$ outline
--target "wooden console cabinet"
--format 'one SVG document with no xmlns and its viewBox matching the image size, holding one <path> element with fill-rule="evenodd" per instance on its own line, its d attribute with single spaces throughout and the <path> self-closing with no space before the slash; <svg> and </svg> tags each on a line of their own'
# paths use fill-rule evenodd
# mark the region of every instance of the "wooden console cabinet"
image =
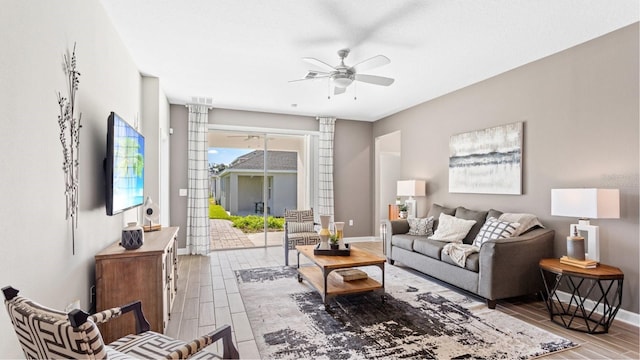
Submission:
<svg viewBox="0 0 640 360">
<path fill-rule="evenodd" d="M 168 320 L 177 289 L 177 239 L 178 227 L 167 227 L 157 231 L 145 233 L 143 246 L 134 250 L 126 250 L 116 242 L 99 253 L 95 255 L 96 269 L 96 307 L 98 312 L 114 307 L 125 305 L 136 300 L 140 300 L 142 304 L 142 309 L 151 326 L 151 330 L 160 333 L 164 333 Z M 135 332 L 135 321 L 132 312 L 119 317 L 99 326 L 105 343 L 109 343 L 121 337 Z"/>
</svg>

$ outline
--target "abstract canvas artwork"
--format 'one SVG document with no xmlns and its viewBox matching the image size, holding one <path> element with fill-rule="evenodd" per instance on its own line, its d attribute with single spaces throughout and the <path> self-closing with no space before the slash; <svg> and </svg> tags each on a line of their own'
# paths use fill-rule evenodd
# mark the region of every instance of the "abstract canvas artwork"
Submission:
<svg viewBox="0 0 640 360">
<path fill-rule="evenodd" d="M 511 194 L 522 194 L 522 161 L 523 121 L 510 124 L 454 135 L 450 139 L 449 174 L 449 192 L 456 193 Z"/>
</svg>

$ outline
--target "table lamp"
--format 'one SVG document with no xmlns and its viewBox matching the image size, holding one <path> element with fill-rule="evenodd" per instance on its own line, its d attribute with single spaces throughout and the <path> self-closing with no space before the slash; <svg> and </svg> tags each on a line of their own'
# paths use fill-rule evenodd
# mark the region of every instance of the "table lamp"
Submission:
<svg viewBox="0 0 640 360">
<path fill-rule="evenodd" d="M 562 216 L 579 218 L 578 224 L 570 224 L 570 235 L 576 233 L 586 238 L 586 259 L 600 261 L 599 244 L 599 226 L 591 225 L 589 219 L 616 219 L 620 217 L 619 193 L 619 189 L 576 188 L 571 189 L 551 189 L 551 214 L 555 216 Z"/>
<path fill-rule="evenodd" d="M 416 201 L 413 196 L 426 196 L 426 185 L 425 181 L 419 180 L 401 180 L 397 182 L 397 196 L 407 196 L 410 198 L 404 201 L 407 206 L 408 218 L 415 218 L 417 214 L 416 207 Z"/>
</svg>

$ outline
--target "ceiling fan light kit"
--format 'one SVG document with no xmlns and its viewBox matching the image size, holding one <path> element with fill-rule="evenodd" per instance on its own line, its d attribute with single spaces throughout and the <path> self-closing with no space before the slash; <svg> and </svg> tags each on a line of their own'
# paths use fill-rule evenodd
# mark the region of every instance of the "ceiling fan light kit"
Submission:
<svg viewBox="0 0 640 360">
<path fill-rule="evenodd" d="M 315 58 L 307 57 L 303 58 L 303 60 L 325 71 L 309 70 L 304 78 L 290 81 L 293 82 L 326 78 L 334 85 L 334 95 L 338 95 L 344 93 L 349 86 L 356 81 L 383 86 L 388 86 L 395 82 L 393 78 L 384 77 L 375 75 L 360 74 L 359 71 L 371 69 L 390 63 L 390 59 L 383 55 L 378 55 L 363 61 L 353 66 L 345 65 L 344 60 L 350 53 L 350 49 L 342 49 L 337 52 L 340 59 L 340 64 L 335 67 Z M 329 100 L 332 97 L 328 96 Z"/>
</svg>

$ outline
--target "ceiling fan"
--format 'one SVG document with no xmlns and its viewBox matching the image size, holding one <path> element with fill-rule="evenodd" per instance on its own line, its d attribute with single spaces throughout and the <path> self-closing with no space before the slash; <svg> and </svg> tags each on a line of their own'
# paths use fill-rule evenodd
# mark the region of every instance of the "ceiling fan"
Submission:
<svg viewBox="0 0 640 360">
<path fill-rule="evenodd" d="M 347 87 L 355 81 L 384 86 L 388 86 L 395 82 L 393 78 L 364 74 L 359 73 L 362 71 L 372 69 L 390 63 L 390 59 L 383 55 L 377 55 L 352 66 L 345 65 L 344 60 L 350 53 L 350 49 L 342 49 L 337 52 L 340 59 L 340 64 L 334 67 L 326 63 L 315 58 L 307 57 L 303 58 L 304 61 L 317 67 L 325 71 L 309 70 L 304 78 L 289 81 L 292 82 L 319 79 L 326 78 L 332 80 L 334 85 L 334 95 L 338 95 L 344 93 Z"/>
</svg>

